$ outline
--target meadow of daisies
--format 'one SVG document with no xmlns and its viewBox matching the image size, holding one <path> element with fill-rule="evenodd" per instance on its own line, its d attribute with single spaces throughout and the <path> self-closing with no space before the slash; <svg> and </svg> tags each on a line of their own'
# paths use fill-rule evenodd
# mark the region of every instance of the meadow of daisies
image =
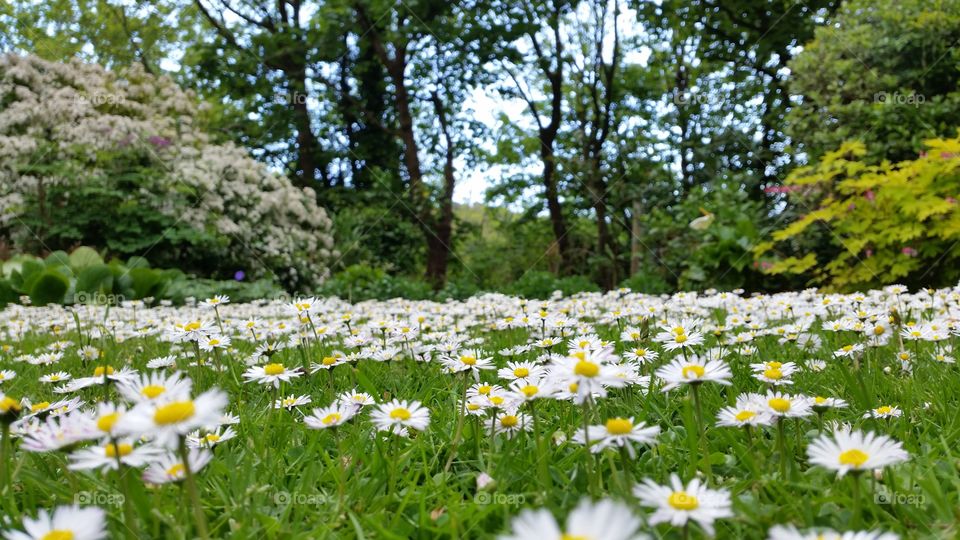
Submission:
<svg viewBox="0 0 960 540">
<path fill-rule="evenodd" d="M 812 291 L 752 296 L 735 293 L 686 293 L 657 297 L 621 291 L 536 301 L 490 294 L 459 302 L 374 301 L 352 305 L 337 299 L 302 298 L 238 304 L 220 296 L 181 306 L 127 302 L 114 306 L 8 307 L 0 313 L 0 534 L 9 539 L 82 540 L 105 538 L 510 538 L 545 540 L 653 538 L 955 538 L 960 532 L 960 417 L 957 413 L 960 382 L 952 353 L 960 328 L 960 289 L 915 292 L 895 287 L 843 296 Z"/>
</svg>

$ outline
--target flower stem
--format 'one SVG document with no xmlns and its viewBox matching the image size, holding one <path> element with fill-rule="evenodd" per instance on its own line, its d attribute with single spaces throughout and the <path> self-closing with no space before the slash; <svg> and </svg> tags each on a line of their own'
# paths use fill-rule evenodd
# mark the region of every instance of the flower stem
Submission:
<svg viewBox="0 0 960 540">
<path fill-rule="evenodd" d="M 465 370 L 463 380 L 463 390 L 461 396 L 461 405 L 459 411 L 456 429 L 451 445 L 450 455 L 444 467 L 444 472 L 448 471 L 456 455 L 458 447 L 461 437 L 465 418 L 466 400 L 466 396 L 469 383 L 467 372 Z"/>
<path fill-rule="evenodd" d="M 694 403 L 695 412 L 699 438 L 705 474 L 708 480 L 712 480 L 712 468 L 710 460 L 709 450 L 705 434 L 705 428 L 702 413 L 702 409 L 699 394 L 699 384 L 691 384 L 690 387 Z"/>
<path fill-rule="evenodd" d="M 185 442 L 185 438 L 181 436 L 179 442 L 179 451 L 185 473 L 187 490 L 190 496 L 197 528 L 197 532 L 201 539 L 207 540 L 209 537 L 206 520 L 202 509 L 194 475 L 189 463 L 187 450 Z"/>
</svg>

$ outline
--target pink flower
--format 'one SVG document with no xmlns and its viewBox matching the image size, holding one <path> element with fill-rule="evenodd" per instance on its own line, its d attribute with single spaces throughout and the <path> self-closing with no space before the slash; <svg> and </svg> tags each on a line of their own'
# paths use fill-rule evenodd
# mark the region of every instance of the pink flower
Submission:
<svg viewBox="0 0 960 540">
<path fill-rule="evenodd" d="M 873 250 L 868 248 L 868 249 L 865 250 L 865 256 L 868 258 L 872 257 L 873 253 Z"/>
<path fill-rule="evenodd" d="M 918 252 L 914 248 L 907 246 L 908 247 L 903 247 L 901 250 L 902 254 L 907 255 L 905 256 L 913 257 L 917 256 Z"/>
<path fill-rule="evenodd" d="M 871 190 L 867 190 L 869 191 L 865 192 L 864 196 L 868 201 L 873 202 L 875 199 L 875 193 Z"/>
</svg>

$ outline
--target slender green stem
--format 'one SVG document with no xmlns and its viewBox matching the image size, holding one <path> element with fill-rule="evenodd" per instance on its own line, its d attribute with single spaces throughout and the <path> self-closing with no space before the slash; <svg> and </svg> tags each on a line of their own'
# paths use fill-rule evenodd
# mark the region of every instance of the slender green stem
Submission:
<svg viewBox="0 0 960 540">
<path fill-rule="evenodd" d="M 468 371 L 463 371 L 463 390 L 461 394 L 461 401 L 455 433 L 451 445 L 450 454 L 444 468 L 444 472 L 448 471 L 456 455 L 462 434 L 465 417 L 466 407 L 466 395 L 469 384 Z"/>
<path fill-rule="evenodd" d="M 859 529 L 862 521 L 862 509 L 861 490 L 859 474 L 855 473 L 850 475 L 852 484 L 853 510 L 851 529 L 855 530 Z"/>
<path fill-rule="evenodd" d="M 183 466 L 186 479 L 185 481 L 188 493 L 190 497 L 197 529 L 198 536 L 205 540 L 209 538 L 206 520 L 202 507 L 193 471 L 191 469 L 184 437 L 181 435 L 179 443 L 179 451 Z"/>
<path fill-rule="evenodd" d="M 786 478 L 787 472 L 787 466 L 786 443 L 785 437 L 784 418 L 780 416 L 777 421 L 777 443 L 779 455 L 780 474 L 782 478 Z"/>
<path fill-rule="evenodd" d="M 705 428 L 702 413 L 702 408 L 699 393 L 699 384 L 691 384 L 690 387 L 694 403 L 697 427 L 702 456 L 704 471 L 708 480 L 712 480 L 712 468 L 710 460 L 709 448 L 705 434 Z"/>
</svg>

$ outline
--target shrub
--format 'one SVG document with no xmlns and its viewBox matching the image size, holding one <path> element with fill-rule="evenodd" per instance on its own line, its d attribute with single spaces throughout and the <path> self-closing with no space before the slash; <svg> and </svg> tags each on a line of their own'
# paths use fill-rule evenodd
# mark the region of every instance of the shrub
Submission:
<svg viewBox="0 0 960 540">
<path fill-rule="evenodd" d="M 787 226 L 773 233 L 770 240 L 757 248 L 757 254 L 764 257 L 768 272 L 774 274 L 804 274 L 815 284 L 827 285 L 836 289 L 850 289 L 899 282 L 915 285 L 954 284 L 960 275 L 957 265 L 960 254 L 954 249 L 960 238 L 960 211 L 956 197 L 960 191 L 960 138 L 926 140 L 928 151 L 916 159 L 892 163 L 885 161 L 876 163 L 864 158 L 869 154 L 862 142 L 848 143 L 823 158 L 817 165 L 797 169 L 788 178 L 787 187 L 795 204 L 808 211 Z"/>
<path fill-rule="evenodd" d="M 328 275 L 327 264 L 334 254 L 329 218 L 317 204 L 313 190 L 295 188 L 286 178 L 270 172 L 237 146 L 216 144 L 197 126 L 200 106 L 193 94 L 181 90 L 169 78 L 149 76 L 137 64 L 117 74 L 76 60 L 62 65 L 31 56 L 0 56 L 0 160 L 6 165 L 0 169 L 0 240 L 7 238 L 18 251 L 35 252 L 89 244 L 124 258 L 147 253 L 158 264 L 206 274 L 231 274 L 239 268 L 254 277 L 274 274 L 288 287 L 308 287 L 320 283 Z"/>
</svg>

